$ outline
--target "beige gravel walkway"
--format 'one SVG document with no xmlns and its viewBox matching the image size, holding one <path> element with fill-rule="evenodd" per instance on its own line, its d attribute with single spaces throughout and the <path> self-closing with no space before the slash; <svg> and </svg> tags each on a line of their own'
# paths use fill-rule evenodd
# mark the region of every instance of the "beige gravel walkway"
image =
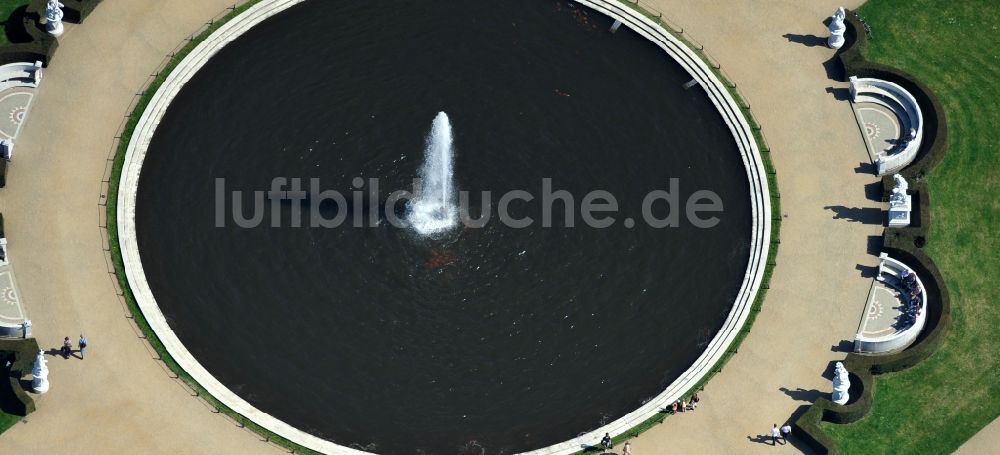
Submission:
<svg viewBox="0 0 1000 455">
<path fill-rule="evenodd" d="M 877 180 L 871 173 L 855 173 L 860 164 L 870 161 L 849 103 L 837 100 L 827 89 L 847 86 L 829 79 L 824 64 L 834 52 L 822 45 L 808 46 L 828 35 L 821 21 L 842 4 L 834 1 L 740 1 L 694 2 L 683 0 L 648 0 L 707 48 L 741 89 L 762 125 L 777 168 L 784 218 L 777 266 L 767 298 L 749 337 L 723 371 L 709 383 L 698 411 L 667 419 L 665 423 L 639 437 L 633 444 L 635 453 L 722 453 L 776 452 L 774 447 L 757 442 L 775 423 L 782 424 L 832 387 L 824 375 L 830 361 L 842 359 L 846 354 L 833 351 L 839 341 L 853 339 L 871 283 L 858 269 L 877 265 L 877 258 L 868 251 L 869 236 L 881 236 L 882 225 L 853 221 L 851 217 L 878 223 L 881 216 L 878 203 L 866 199 L 865 186 Z M 785 452 L 796 449 L 790 444 L 776 451 Z M 842 5 L 850 8 L 862 2 L 853 1 Z"/>
<path fill-rule="evenodd" d="M 41 345 L 54 348 L 62 337 L 86 332 L 92 344 L 86 360 L 50 360 L 52 391 L 38 399 L 38 412 L 0 437 L 0 453 L 274 453 L 278 452 L 202 406 L 156 364 L 125 318 L 106 270 L 97 204 L 107 153 L 131 98 L 169 50 L 232 0 L 105 0 L 83 27 L 69 26 L 19 139 L 18 154 L 0 199 L 13 259 L 28 312 Z M 635 454 L 678 452 L 735 453 L 774 449 L 747 440 L 789 417 L 830 386 L 822 376 L 829 360 L 844 357 L 830 348 L 853 337 L 871 280 L 862 278 L 858 266 L 874 266 L 878 260 L 867 252 L 869 237 L 881 234 L 880 225 L 851 221 L 851 216 L 878 223 L 877 203 L 866 200 L 864 188 L 876 178 L 854 170 L 869 160 L 849 106 L 825 90 L 844 85 L 828 80 L 823 64 L 833 53 L 822 46 L 811 47 L 785 39 L 782 34 L 826 35 L 820 21 L 838 6 L 831 1 L 720 1 L 650 0 L 705 44 L 740 87 L 763 124 L 779 170 L 784 219 L 779 263 L 765 307 L 739 353 L 710 384 L 699 411 L 671 419 L 633 442 Z"/>
<path fill-rule="evenodd" d="M 968 441 L 961 446 L 955 453 L 957 455 L 977 455 L 996 454 L 1000 445 L 1000 419 L 997 419 L 982 429 Z"/>
</svg>

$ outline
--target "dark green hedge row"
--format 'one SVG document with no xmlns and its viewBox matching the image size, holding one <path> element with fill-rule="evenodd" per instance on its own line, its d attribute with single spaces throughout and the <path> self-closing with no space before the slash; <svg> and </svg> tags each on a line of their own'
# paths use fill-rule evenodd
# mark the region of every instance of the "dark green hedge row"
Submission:
<svg viewBox="0 0 1000 455">
<path fill-rule="evenodd" d="M 79 24 L 100 4 L 101 0 L 60 0 L 64 5 L 64 20 L 68 22 Z"/>
<path fill-rule="evenodd" d="M 7 21 L 6 32 L 12 42 L 0 48 L 0 65 L 18 62 L 30 62 L 41 61 L 46 67 L 51 60 L 58 45 L 57 39 L 49 34 L 39 22 L 44 16 L 47 0 L 32 0 L 26 7 L 17 9 Z M 101 0 L 61 0 L 64 5 L 64 21 L 72 23 L 80 23 L 100 4 Z"/>
<path fill-rule="evenodd" d="M 26 7 L 17 9 L 9 18 L 5 27 L 8 36 L 12 42 L 0 48 L 0 65 L 18 62 L 31 62 L 40 61 L 47 67 L 58 46 L 58 40 L 49 34 L 39 22 L 44 15 L 46 0 L 33 0 Z"/>
<path fill-rule="evenodd" d="M 0 385 L 0 405 L 4 412 L 15 415 L 24 416 L 35 411 L 35 404 L 32 398 L 24 389 L 21 384 L 21 377 L 31 372 L 33 361 L 39 350 L 38 344 L 34 338 L 26 339 L 6 339 L 0 340 L 0 361 L 4 366 L 9 360 L 12 364 L 9 373 L 6 386 Z"/>
<path fill-rule="evenodd" d="M 867 62 L 862 55 L 868 41 L 859 19 L 850 11 L 846 19 L 845 47 L 837 54 L 846 78 L 850 76 L 873 77 L 890 81 L 898 84 L 913 94 L 921 108 L 925 123 L 923 140 L 916 159 L 900 172 L 910 183 L 910 194 L 914 196 L 918 213 L 914 224 L 906 228 L 890 228 L 885 231 L 883 249 L 890 256 L 905 263 L 921 276 L 928 299 L 928 305 L 925 326 L 915 342 L 905 350 L 893 354 L 876 356 L 849 353 L 843 363 L 851 375 L 853 390 L 855 380 L 859 381 L 860 396 L 847 405 L 838 405 L 825 398 L 818 399 L 795 423 L 797 435 L 817 453 L 837 453 L 836 441 L 819 428 L 820 421 L 844 424 L 858 421 L 867 415 L 873 403 L 874 375 L 906 370 L 932 355 L 942 343 L 951 325 L 951 302 L 943 277 L 934 262 L 922 251 L 930 224 L 930 197 L 928 188 L 921 178 L 942 160 L 947 148 L 947 129 L 944 111 L 938 99 L 921 83 L 903 71 L 883 65 Z M 883 176 L 883 200 L 887 200 L 894 185 L 892 176 Z"/>
</svg>

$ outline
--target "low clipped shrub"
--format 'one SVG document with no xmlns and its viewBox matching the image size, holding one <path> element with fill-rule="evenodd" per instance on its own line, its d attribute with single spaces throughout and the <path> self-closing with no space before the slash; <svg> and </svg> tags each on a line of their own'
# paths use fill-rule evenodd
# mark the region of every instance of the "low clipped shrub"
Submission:
<svg viewBox="0 0 1000 455">
<path fill-rule="evenodd" d="M 64 5 L 64 19 L 65 21 L 78 24 L 83 22 L 90 13 L 100 4 L 101 0 L 60 0 Z"/>
<path fill-rule="evenodd" d="M 0 385 L 0 405 L 5 413 L 22 416 L 26 416 L 30 413 L 35 411 L 35 404 L 32 398 L 24 389 L 21 384 L 21 378 L 31 371 L 34 359 L 39 350 L 38 344 L 34 338 L 26 339 L 10 339 L 0 340 L 0 360 L 5 366 L 8 360 L 11 364 L 6 385 Z"/>
</svg>

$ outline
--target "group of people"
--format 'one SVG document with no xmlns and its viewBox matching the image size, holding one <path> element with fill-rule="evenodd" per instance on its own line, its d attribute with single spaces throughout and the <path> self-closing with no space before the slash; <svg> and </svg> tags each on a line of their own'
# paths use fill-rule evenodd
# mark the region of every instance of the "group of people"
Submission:
<svg viewBox="0 0 1000 455">
<path fill-rule="evenodd" d="M 696 392 L 691 397 L 690 401 L 684 400 L 683 397 L 674 402 L 666 409 L 669 414 L 675 414 L 679 412 L 692 411 L 696 409 L 700 400 L 698 393 Z"/>
<path fill-rule="evenodd" d="M 605 434 L 601 441 L 601 446 L 605 452 L 610 451 L 613 447 L 613 443 L 609 433 L 605 433 Z M 626 441 L 623 446 L 622 451 L 622 455 L 631 455 L 631 445 L 629 441 Z"/>
<path fill-rule="evenodd" d="M 701 399 L 696 391 L 690 399 L 690 401 L 684 399 L 683 397 L 674 402 L 665 409 L 670 414 L 675 414 L 679 412 L 692 411 L 696 409 Z M 612 439 L 607 432 L 601 440 L 600 445 L 606 452 L 612 450 Z M 625 442 L 622 453 L 624 455 L 631 455 L 631 445 L 629 442 Z"/>
<path fill-rule="evenodd" d="M 73 346 L 71 341 L 69 337 L 65 337 L 63 343 L 61 350 L 61 354 L 64 358 L 68 359 L 73 351 Z M 78 341 L 78 351 L 80 355 L 81 360 L 83 359 L 88 340 L 83 334 L 81 334 Z"/>
<path fill-rule="evenodd" d="M 904 303 L 903 314 L 901 318 L 901 322 L 906 325 L 912 325 L 921 314 L 921 303 L 923 290 L 916 279 L 916 274 L 905 268 L 900 275 L 902 288 L 902 292 L 901 299 Z"/>
<path fill-rule="evenodd" d="M 790 425 L 786 424 L 779 428 L 777 424 L 773 424 L 770 434 L 772 445 L 777 445 L 780 437 L 782 445 L 786 444 L 790 435 L 792 430 Z"/>
</svg>

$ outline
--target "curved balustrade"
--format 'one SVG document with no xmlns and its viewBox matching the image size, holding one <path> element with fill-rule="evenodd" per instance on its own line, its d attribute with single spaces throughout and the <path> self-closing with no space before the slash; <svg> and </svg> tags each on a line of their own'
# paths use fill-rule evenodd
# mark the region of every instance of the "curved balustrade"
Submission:
<svg viewBox="0 0 1000 455">
<path fill-rule="evenodd" d="M 0 92 L 15 87 L 24 87 L 37 88 L 42 78 L 42 62 L 38 61 L 33 63 L 21 62 L 12 63 L 0 66 Z"/>
<path fill-rule="evenodd" d="M 854 352 L 880 354 L 900 351 L 913 343 L 923 329 L 927 316 L 927 293 L 920 277 L 909 266 L 882 253 L 878 274 L 867 304 L 855 341 Z M 888 334 L 885 330 L 873 330 L 872 326 L 874 320 L 871 316 L 885 310 L 876 308 L 879 304 L 876 292 L 880 288 L 898 292 L 896 303 L 898 303 L 898 317 Z M 908 303 L 908 292 L 903 278 L 904 274 L 912 274 L 916 282 L 916 288 L 922 290 L 919 295 L 919 305 L 912 319 L 908 318 L 905 309 Z M 909 323 L 899 321 L 909 319 Z"/>
<path fill-rule="evenodd" d="M 885 175 L 897 172 L 915 159 L 923 138 L 924 120 L 919 106 L 913 95 L 897 84 L 882 79 L 850 77 L 852 102 L 857 103 L 872 103 L 882 105 L 896 114 L 900 124 L 900 140 L 906 143 L 901 147 L 897 147 L 887 154 L 879 157 L 876 161 L 878 175 Z M 909 131 L 911 127 L 915 132 L 915 137 L 911 138 Z"/>
</svg>

